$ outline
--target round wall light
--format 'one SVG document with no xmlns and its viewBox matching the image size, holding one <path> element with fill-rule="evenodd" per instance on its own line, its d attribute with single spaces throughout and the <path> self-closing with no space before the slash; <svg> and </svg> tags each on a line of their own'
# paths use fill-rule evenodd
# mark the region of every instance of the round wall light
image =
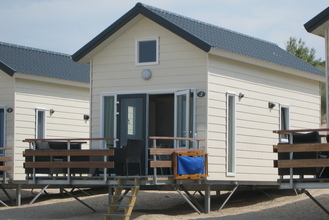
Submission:
<svg viewBox="0 0 329 220">
<path fill-rule="evenodd" d="M 142 77 L 144 80 L 148 80 L 152 77 L 152 73 L 151 70 L 147 69 L 144 69 L 142 72 Z"/>
</svg>

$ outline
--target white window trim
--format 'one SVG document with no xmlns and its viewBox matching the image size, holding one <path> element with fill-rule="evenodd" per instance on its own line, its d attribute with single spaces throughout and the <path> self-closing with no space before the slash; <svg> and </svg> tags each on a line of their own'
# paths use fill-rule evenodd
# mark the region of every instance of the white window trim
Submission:
<svg viewBox="0 0 329 220">
<path fill-rule="evenodd" d="M 7 108 L 4 106 L 0 106 L 0 109 L 3 109 L 4 111 L 4 119 L 3 117 L 4 121 L 4 125 L 3 136 L 4 138 L 3 143 L 5 148 L 6 140 L 6 116 Z M 0 154 L 1 155 L 5 156 L 6 151 L 3 151 L 3 154 Z"/>
<path fill-rule="evenodd" d="M 47 119 L 46 114 L 47 109 L 45 108 L 36 108 L 35 111 L 35 138 L 37 138 L 38 126 L 38 113 L 39 111 L 42 112 L 40 111 L 44 112 L 44 117 L 43 130 L 44 138 L 46 138 L 46 117 Z"/>
<path fill-rule="evenodd" d="M 226 94 L 226 176 L 235 176 L 236 174 L 236 93 L 228 92 Z M 233 131 L 232 137 L 233 135 L 232 150 L 232 161 L 229 161 L 229 153 L 228 149 L 229 139 L 229 128 L 228 124 L 229 122 L 228 118 L 229 110 L 229 97 L 234 97 L 234 105 L 232 110 L 233 116 L 233 128 L 232 133 Z M 229 172 L 228 167 L 228 163 L 231 162 L 232 164 L 232 168 L 233 172 Z"/>
<path fill-rule="evenodd" d="M 287 129 L 285 130 L 289 130 L 290 128 L 290 106 L 288 105 L 280 104 L 279 119 L 279 130 L 283 130 L 281 129 L 282 125 L 281 123 L 282 121 L 281 117 L 282 113 L 282 108 L 284 108 L 288 110 L 287 119 L 286 118 L 287 122 Z M 288 139 L 286 134 L 285 136 L 287 137 L 283 137 L 283 135 L 279 135 L 279 143 L 289 143 L 289 139 Z"/>
<path fill-rule="evenodd" d="M 185 95 L 186 97 L 186 116 L 185 120 L 186 134 L 187 139 L 189 136 L 189 132 L 190 124 L 189 126 L 190 110 L 190 95 L 191 91 L 188 89 L 186 90 L 180 90 L 175 92 L 174 95 L 174 137 L 177 137 L 178 128 L 177 127 L 177 122 L 178 118 L 177 111 L 178 106 L 177 105 L 177 97 L 181 95 Z M 185 141 L 185 143 L 186 147 L 180 147 L 181 149 L 186 148 L 188 148 L 189 141 Z M 175 140 L 174 144 L 174 148 L 178 148 L 177 143 Z"/>
<path fill-rule="evenodd" d="M 101 111 L 100 118 L 100 133 L 103 138 L 104 138 L 104 102 L 104 98 L 108 96 L 113 96 L 114 98 L 114 103 L 115 101 L 114 108 L 114 114 L 115 112 L 114 119 L 114 136 L 116 136 L 117 132 L 117 117 L 116 117 L 118 112 L 117 111 L 117 94 L 111 93 L 104 93 L 106 94 L 101 94 L 100 97 L 101 101 L 100 99 L 101 106 L 100 107 Z M 100 145 L 99 148 L 101 149 L 105 149 L 105 141 L 100 141 Z M 113 147 L 116 148 L 117 141 L 113 141 L 114 145 Z"/>
<path fill-rule="evenodd" d="M 135 65 L 138 66 L 151 65 L 155 65 L 159 64 L 159 37 L 148 37 L 146 38 L 139 38 L 135 40 Z M 139 63 L 139 42 L 144 41 L 151 41 L 154 40 L 156 41 L 156 61 L 154 62 L 147 62 Z"/>
</svg>

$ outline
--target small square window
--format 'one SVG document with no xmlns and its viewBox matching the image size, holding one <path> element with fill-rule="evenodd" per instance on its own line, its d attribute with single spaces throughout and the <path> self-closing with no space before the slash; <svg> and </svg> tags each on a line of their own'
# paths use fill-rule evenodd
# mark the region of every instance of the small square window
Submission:
<svg viewBox="0 0 329 220">
<path fill-rule="evenodd" d="M 136 46 L 137 46 L 136 57 L 137 58 L 136 61 L 137 64 L 157 64 L 158 62 L 158 54 L 157 45 L 158 43 L 156 39 L 152 39 L 148 40 L 138 40 Z"/>
</svg>

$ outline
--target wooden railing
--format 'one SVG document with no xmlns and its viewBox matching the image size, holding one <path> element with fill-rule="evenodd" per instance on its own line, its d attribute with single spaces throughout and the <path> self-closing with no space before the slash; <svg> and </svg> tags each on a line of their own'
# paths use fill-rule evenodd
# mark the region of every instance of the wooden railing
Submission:
<svg viewBox="0 0 329 220">
<path fill-rule="evenodd" d="M 157 177 L 158 179 L 157 169 L 162 169 L 167 168 L 171 169 L 171 172 L 174 173 L 174 169 L 175 169 L 172 158 L 174 154 L 174 153 L 181 152 L 188 152 L 192 151 L 200 153 L 204 153 L 203 149 L 199 149 L 200 145 L 199 143 L 200 141 L 204 141 L 204 139 L 194 138 L 171 137 L 156 136 L 152 136 L 148 138 L 153 141 L 153 146 L 149 149 L 150 161 L 150 168 L 153 168 L 154 182 L 156 185 L 157 183 Z M 176 143 L 176 148 L 157 148 L 157 140 L 177 141 Z M 179 147 L 179 143 L 178 141 L 188 141 L 197 142 L 196 147 L 190 149 L 188 148 L 181 148 Z M 158 159 L 162 156 L 169 156 L 166 158 L 170 158 L 170 160 L 168 159 L 164 160 L 160 160 Z M 207 163 L 206 166 L 207 168 Z"/>
<path fill-rule="evenodd" d="M 27 139 L 22 142 L 29 142 L 29 148 L 23 152 L 23 156 L 26 158 L 24 165 L 28 179 L 32 178 L 35 183 L 37 174 L 44 174 L 52 176 L 62 174 L 63 177 L 67 178 L 67 182 L 70 183 L 73 176 L 71 175 L 79 174 L 80 176 L 85 173 L 88 177 L 92 175 L 90 169 L 98 170 L 103 169 L 103 173 L 106 174 L 108 168 L 114 168 L 114 162 L 108 160 L 109 156 L 114 156 L 114 149 L 70 149 L 71 145 L 79 143 L 86 143 L 86 141 L 98 141 L 115 140 L 115 138 L 72 138 L 68 139 Z M 36 144 L 31 144 L 34 142 L 45 142 L 64 143 L 65 149 L 36 149 Z M 104 175 L 104 181 L 107 181 L 107 175 Z"/>
<path fill-rule="evenodd" d="M 274 167 L 281 169 L 289 169 L 290 183 L 293 188 L 294 176 L 298 175 L 300 176 L 298 180 L 301 181 L 305 180 L 303 175 L 313 175 L 313 179 L 319 178 L 319 172 L 323 171 L 325 167 L 329 167 L 329 160 L 328 155 L 323 155 L 323 152 L 329 152 L 329 143 L 303 143 L 293 144 L 293 133 L 318 132 L 325 132 L 329 131 L 329 129 L 301 129 L 299 130 L 278 130 L 272 132 L 280 135 L 285 134 L 289 135 L 289 143 L 280 143 L 276 145 L 273 145 L 273 152 L 278 153 L 284 153 L 289 154 L 288 158 L 275 160 L 274 163 Z M 299 153 L 298 159 L 294 157 Z M 323 137 L 327 135 L 319 135 Z M 322 152 L 323 156 L 322 157 L 320 152 Z M 304 152 L 307 154 L 300 154 Z M 282 182 L 283 177 L 281 177 Z"/>
<path fill-rule="evenodd" d="M 11 161 L 12 159 L 11 157 L 5 156 L 0 156 L 0 162 L 4 164 L 0 165 L 0 171 L 4 172 L 3 173 L 2 179 L 5 184 L 7 181 L 7 174 L 8 174 L 7 172 L 12 169 L 12 167 L 7 165 L 7 162 Z M 12 149 L 10 148 L 0 148 L 0 150 L 2 150 L 6 152 L 6 151 Z M 6 153 L 3 154 L 6 155 Z"/>
</svg>

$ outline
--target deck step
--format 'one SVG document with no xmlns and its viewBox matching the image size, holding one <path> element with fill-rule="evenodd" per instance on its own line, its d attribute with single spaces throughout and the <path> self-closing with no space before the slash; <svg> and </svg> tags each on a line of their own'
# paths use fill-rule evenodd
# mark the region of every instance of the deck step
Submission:
<svg viewBox="0 0 329 220">
<path fill-rule="evenodd" d="M 129 185 L 111 185 L 110 188 L 117 188 L 126 189 L 139 188 L 139 186 Z"/>
<path fill-rule="evenodd" d="M 111 207 L 134 207 L 132 205 L 128 205 L 116 204 L 109 204 L 106 206 Z"/>
<path fill-rule="evenodd" d="M 101 214 L 104 216 L 117 217 L 130 217 L 130 215 L 122 214 L 110 214 L 106 213 L 108 214 Z"/>
<path fill-rule="evenodd" d="M 129 198 L 133 198 L 137 196 L 134 195 L 110 195 L 107 197 L 112 198 L 122 198 L 120 197 Z"/>
<path fill-rule="evenodd" d="M 118 183 L 114 185 L 111 185 L 110 188 L 114 189 L 113 192 L 115 194 L 107 196 L 111 199 L 111 204 L 108 204 L 108 214 L 105 215 L 105 219 L 113 219 L 110 217 L 120 217 L 125 220 L 129 220 L 133 209 L 135 204 L 136 199 L 139 191 L 139 178 L 135 178 L 137 179 L 134 179 L 134 184 L 128 183 L 122 179 L 118 179 Z M 126 199 L 128 204 L 121 204 L 121 203 L 123 199 Z M 123 213 L 117 209 L 121 207 L 124 208 L 124 213 Z M 126 194 L 130 191 L 130 195 Z"/>
</svg>

